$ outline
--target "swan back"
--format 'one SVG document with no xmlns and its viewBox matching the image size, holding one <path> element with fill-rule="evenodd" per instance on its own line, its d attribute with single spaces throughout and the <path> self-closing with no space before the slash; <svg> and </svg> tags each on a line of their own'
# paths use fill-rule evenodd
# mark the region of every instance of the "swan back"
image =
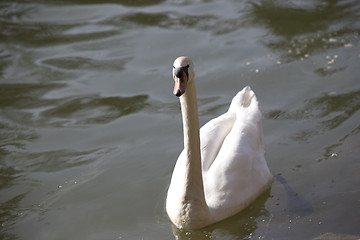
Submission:
<svg viewBox="0 0 360 240">
<path fill-rule="evenodd" d="M 215 221 L 219 221 L 240 211 L 246 207 L 267 189 L 272 180 L 272 176 L 268 168 L 264 155 L 263 135 L 261 122 L 262 116 L 257 99 L 250 87 L 246 87 L 233 98 L 229 111 L 205 125 L 201 130 L 201 144 L 203 163 L 203 173 L 205 196 L 207 204 Z M 212 141 L 216 135 L 218 140 Z"/>
</svg>

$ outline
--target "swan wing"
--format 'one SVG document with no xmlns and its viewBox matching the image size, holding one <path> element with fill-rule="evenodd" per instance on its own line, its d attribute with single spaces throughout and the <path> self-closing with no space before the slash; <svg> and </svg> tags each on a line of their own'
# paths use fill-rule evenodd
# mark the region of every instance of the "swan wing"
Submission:
<svg viewBox="0 0 360 240">
<path fill-rule="evenodd" d="M 227 112 L 218 117 L 211 120 L 203 126 L 200 130 L 200 134 L 202 167 L 203 171 L 207 171 L 210 167 L 215 159 L 222 145 L 225 138 L 230 131 L 234 123 L 237 114 Z"/>
<path fill-rule="evenodd" d="M 247 206 L 266 190 L 271 182 L 272 178 L 265 159 L 264 154 L 263 136 L 261 119 L 262 115 L 260 111 L 258 102 L 254 93 L 249 87 L 246 87 L 233 98 L 228 112 L 224 115 L 234 116 L 232 127 L 227 126 L 229 132 L 225 135 L 221 145 L 207 172 L 203 172 L 205 194 L 207 203 L 215 216 L 220 220 L 240 211 Z"/>
</svg>

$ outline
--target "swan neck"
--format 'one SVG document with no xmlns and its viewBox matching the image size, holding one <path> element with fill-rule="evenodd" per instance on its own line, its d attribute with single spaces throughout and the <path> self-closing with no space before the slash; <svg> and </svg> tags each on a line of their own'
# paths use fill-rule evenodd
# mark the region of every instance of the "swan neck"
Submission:
<svg viewBox="0 0 360 240">
<path fill-rule="evenodd" d="M 184 200 L 193 206 L 197 210 L 197 214 L 201 213 L 202 217 L 206 215 L 208 211 L 205 198 L 202 174 L 199 127 L 199 122 L 197 101 L 196 92 L 194 81 L 193 81 L 188 84 L 185 94 L 180 97 L 181 107 L 183 120 L 184 142 L 184 150 L 186 155 L 185 162 L 186 169 Z"/>
<path fill-rule="evenodd" d="M 196 92 L 195 84 L 193 83 L 188 86 L 185 94 L 180 98 L 183 121 L 184 141 L 184 148 L 188 151 L 189 155 L 188 156 L 190 162 L 190 159 L 192 163 L 199 163 L 201 168 L 200 142 L 199 131 L 199 125 L 198 110 Z"/>
</svg>

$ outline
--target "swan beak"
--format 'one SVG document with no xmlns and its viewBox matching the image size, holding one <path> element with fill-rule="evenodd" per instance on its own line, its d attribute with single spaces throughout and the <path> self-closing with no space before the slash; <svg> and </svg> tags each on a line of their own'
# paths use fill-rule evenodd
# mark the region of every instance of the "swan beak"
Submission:
<svg viewBox="0 0 360 240">
<path fill-rule="evenodd" d="M 180 78 L 174 76 L 175 84 L 174 88 L 173 93 L 175 96 L 179 97 L 185 93 L 187 82 L 187 78 L 185 74 L 182 74 L 184 75 Z"/>
</svg>

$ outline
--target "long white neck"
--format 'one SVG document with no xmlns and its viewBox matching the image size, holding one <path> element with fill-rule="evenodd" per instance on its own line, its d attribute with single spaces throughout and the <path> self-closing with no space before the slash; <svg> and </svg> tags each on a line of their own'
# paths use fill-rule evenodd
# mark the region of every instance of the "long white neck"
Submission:
<svg viewBox="0 0 360 240">
<path fill-rule="evenodd" d="M 198 111 L 197 102 L 196 90 L 194 81 L 189 82 L 185 93 L 180 99 L 183 122 L 184 142 L 185 165 L 184 174 L 185 186 L 183 196 L 183 204 L 186 205 L 189 210 L 187 211 L 188 217 L 187 221 L 193 221 L 192 225 L 196 220 L 200 225 L 207 218 L 209 213 L 205 198 L 202 174 L 200 144 Z"/>
<path fill-rule="evenodd" d="M 180 98 L 181 107 L 183 122 L 184 146 L 184 150 L 186 155 L 186 159 L 188 168 L 187 170 L 189 183 L 187 187 L 190 192 L 189 193 L 195 192 L 194 195 L 198 196 L 203 190 L 203 184 L 201 166 L 200 138 L 199 135 L 199 123 L 197 101 L 195 85 L 193 81 L 192 83 L 188 84 L 185 94 Z"/>
</svg>

